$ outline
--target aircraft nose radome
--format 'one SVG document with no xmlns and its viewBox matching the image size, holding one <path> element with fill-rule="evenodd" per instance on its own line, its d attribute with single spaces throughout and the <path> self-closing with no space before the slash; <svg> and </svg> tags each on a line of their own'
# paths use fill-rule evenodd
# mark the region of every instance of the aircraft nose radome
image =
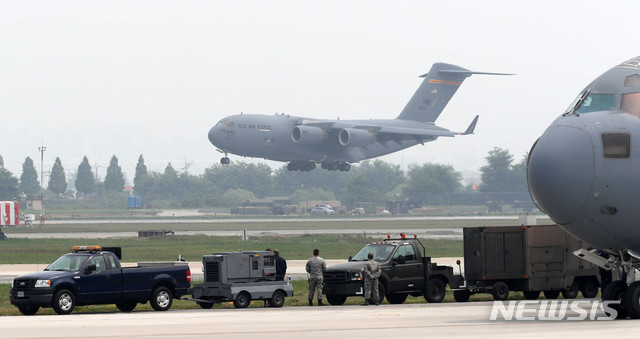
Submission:
<svg viewBox="0 0 640 339">
<path fill-rule="evenodd" d="M 214 145 L 216 144 L 216 140 L 215 142 L 216 136 L 216 128 L 215 126 L 211 128 L 208 133 L 208 138 L 210 142 Z"/>
<path fill-rule="evenodd" d="M 530 193 L 536 202 L 539 208 L 558 224 L 568 224 L 581 216 L 581 211 L 590 193 L 594 175 L 594 152 L 590 135 L 583 130 L 572 126 L 550 126 L 534 145 L 529 155 L 527 170 L 527 179 Z"/>
</svg>

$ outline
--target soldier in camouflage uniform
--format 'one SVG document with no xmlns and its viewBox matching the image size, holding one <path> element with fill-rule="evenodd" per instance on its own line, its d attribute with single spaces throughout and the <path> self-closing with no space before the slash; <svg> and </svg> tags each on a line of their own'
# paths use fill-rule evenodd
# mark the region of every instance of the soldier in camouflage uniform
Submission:
<svg viewBox="0 0 640 339">
<path fill-rule="evenodd" d="M 378 294 L 379 296 L 378 279 L 382 272 L 380 267 L 378 263 L 373 260 L 374 256 L 373 253 L 368 253 L 368 260 L 363 269 L 364 277 L 364 297 L 365 299 L 362 305 L 366 306 L 372 303 L 379 306 Z"/>
<path fill-rule="evenodd" d="M 306 270 L 309 274 L 309 295 L 308 293 L 309 306 L 313 305 L 312 299 L 313 300 L 314 293 L 317 289 L 318 306 L 323 306 L 322 300 L 323 298 L 322 293 L 323 279 L 323 275 L 326 270 L 326 263 L 324 259 L 319 256 L 319 249 L 314 249 L 313 253 L 314 257 L 310 258 L 306 265 Z"/>
</svg>

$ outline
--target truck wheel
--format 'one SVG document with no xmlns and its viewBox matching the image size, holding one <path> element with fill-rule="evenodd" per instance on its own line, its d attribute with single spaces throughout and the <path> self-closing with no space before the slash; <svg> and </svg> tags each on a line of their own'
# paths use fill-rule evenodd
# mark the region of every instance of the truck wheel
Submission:
<svg viewBox="0 0 640 339">
<path fill-rule="evenodd" d="M 325 296 L 329 304 L 334 305 L 343 305 L 345 302 L 347 298 L 347 297 L 343 295 L 338 295 L 328 294 Z"/>
<path fill-rule="evenodd" d="M 582 283 L 581 289 L 580 289 L 584 298 L 594 298 L 597 296 L 599 287 L 596 279 L 588 279 Z"/>
<path fill-rule="evenodd" d="M 75 296 L 70 290 L 62 289 L 57 291 L 54 295 L 52 302 L 52 307 L 57 314 L 68 314 L 72 312 L 75 306 Z"/>
<path fill-rule="evenodd" d="M 391 304 L 401 304 L 405 302 L 409 294 L 405 293 L 391 293 L 386 295 L 387 301 Z"/>
<path fill-rule="evenodd" d="M 578 287 L 575 282 L 573 284 L 566 289 L 562 291 L 563 298 L 568 299 L 573 299 L 577 297 L 579 291 Z"/>
<path fill-rule="evenodd" d="M 251 302 L 251 298 L 249 294 L 245 291 L 243 291 L 238 294 L 233 302 L 235 307 L 238 308 L 247 308 Z"/>
<path fill-rule="evenodd" d="M 538 299 L 540 295 L 540 291 L 523 291 L 523 296 L 524 294 L 525 299 L 530 300 L 536 300 Z"/>
<path fill-rule="evenodd" d="M 466 302 L 470 299 L 471 293 L 470 291 L 466 290 L 456 290 L 453 292 L 454 298 L 457 302 Z"/>
<path fill-rule="evenodd" d="M 440 303 L 444 299 L 446 291 L 445 288 L 445 284 L 442 279 L 438 278 L 433 278 L 428 280 L 426 291 L 425 289 L 424 295 L 425 299 L 430 303 Z"/>
<path fill-rule="evenodd" d="M 33 315 L 38 312 L 38 311 L 40 307 L 38 306 L 19 306 L 18 308 L 21 313 L 25 315 Z"/>
<path fill-rule="evenodd" d="M 156 311 L 164 311 L 169 310 L 172 304 L 173 298 L 171 291 L 168 288 L 163 286 L 159 286 L 153 290 L 152 295 L 150 301 L 152 308 Z"/>
<path fill-rule="evenodd" d="M 134 310 L 137 304 L 138 303 L 132 302 L 120 302 L 122 303 L 117 303 L 115 304 L 118 309 L 123 312 L 130 312 Z"/>
<path fill-rule="evenodd" d="M 560 293 L 561 292 L 556 290 L 554 291 L 543 291 L 543 293 L 546 299 L 557 299 Z"/>
<path fill-rule="evenodd" d="M 508 285 L 504 282 L 503 281 L 498 281 L 493 287 L 492 289 L 492 293 L 494 300 L 502 301 L 503 300 L 507 300 L 509 295 L 509 289 Z"/>
<path fill-rule="evenodd" d="M 272 307 L 276 307 L 278 308 L 283 306 L 285 301 L 285 294 L 282 290 L 278 290 L 276 291 L 275 291 L 270 301 L 270 306 Z"/>
</svg>

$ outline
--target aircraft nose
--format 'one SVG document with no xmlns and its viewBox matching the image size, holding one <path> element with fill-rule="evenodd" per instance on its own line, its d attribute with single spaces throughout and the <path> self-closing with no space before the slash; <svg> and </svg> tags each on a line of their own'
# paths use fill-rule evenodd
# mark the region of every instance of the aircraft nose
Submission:
<svg viewBox="0 0 640 339">
<path fill-rule="evenodd" d="M 214 145 L 216 145 L 216 137 L 218 133 L 217 134 L 217 130 L 216 126 L 215 126 L 211 128 L 208 133 L 208 138 L 210 142 Z"/>
<path fill-rule="evenodd" d="M 577 127 L 552 125 L 543 134 L 533 146 L 529 155 L 527 169 L 527 180 L 530 194 L 539 208 L 558 224 L 567 224 L 577 219 L 582 215 L 581 211 L 590 193 L 594 177 L 594 151 L 590 135 L 585 131 Z"/>
</svg>

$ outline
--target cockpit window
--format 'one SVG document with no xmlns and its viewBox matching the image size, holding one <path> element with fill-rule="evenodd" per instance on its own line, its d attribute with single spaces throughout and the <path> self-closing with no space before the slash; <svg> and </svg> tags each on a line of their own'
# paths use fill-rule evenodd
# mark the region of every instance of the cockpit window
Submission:
<svg viewBox="0 0 640 339">
<path fill-rule="evenodd" d="M 640 93 L 630 93 L 626 94 L 623 94 L 621 99 L 620 110 L 627 112 L 635 116 L 640 118 Z"/>
<path fill-rule="evenodd" d="M 224 126 L 230 128 L 234 128 L 235 126 L 234 122 L 230 121 L 225 121 L 224 124 Z"/>
<path fill-rule="evenodd" d="M 606 133 L 602 135 L 603 149 L 605 158 L 630 158 L 630 135 L 625 133 Z"/>
<path fill-rule="evenodd" d="M 617 99 L 617 94 L 596 94 L 591 93 L 587 97 L 580 105 L 575 112 L 581 114 L 599 111 L 608 111 L 616 109 Z"/>
<path fill-rule="evenodd" d="M 624 84 L 625 87 L 637 86 L 640 86 L 640 75 L 638 74 L 634 74 L 629 76 L 628 75 L 625 79 Z"/>
</svg>

